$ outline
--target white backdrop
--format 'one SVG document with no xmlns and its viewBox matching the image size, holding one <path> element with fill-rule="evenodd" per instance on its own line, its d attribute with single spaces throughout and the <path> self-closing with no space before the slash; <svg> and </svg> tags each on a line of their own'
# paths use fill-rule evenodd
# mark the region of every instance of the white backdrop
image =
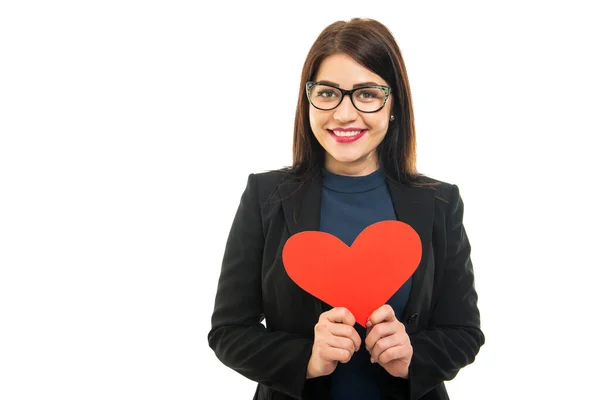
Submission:
<svg viewBox="0 0 600 400">
<path fill-rule="evenodd" d="M 471 243 L 484 332 L 487 340 L 476 361 L 447 385 L 452 399 L 575 398 L 591 393 L 598 370 L 596 285 L 592 277 L 598 268 L 597 148 L 590 143 L 599 135 L 598 18 L 589 1 L 415 2 L 225 2 L 203 5 L 196 1 L 96 1 L 5 1 L 0 4 L 0 399 L 251 399 L 256 384 L 223 366 L 208 347 L 207 336 L 224 244 L 248 174 L 290 164 L 293 119 L 302 61 L 316 36 L 331 22 L 356 16 L 377 18 L 392 30 L 403 52 L 413 92 L 418 140 L 418 170 L 433 177 L 459 185 L 465 205 L 464 221 Z M 265 105 L 252 92 L 263 82 L 279 85 L 278 101 Z"/>
</svg>

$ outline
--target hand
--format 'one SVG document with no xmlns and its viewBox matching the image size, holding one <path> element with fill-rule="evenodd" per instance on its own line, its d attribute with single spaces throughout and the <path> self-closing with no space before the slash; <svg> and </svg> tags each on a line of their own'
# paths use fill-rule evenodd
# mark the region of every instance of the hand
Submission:
<svg viewBox="0 0 600 400">
<path fill-rule="evenodd" d="M 365 340 L 365 345 L 370 354 L 372 362 L 377 362 L 390 374 L 395 377 L 408 378 L 408 370 L 412 357 L 413 351 L 408 334 L 406 333 L 404 325 L 396 319 L 395 314 L 392 307 L 386 304 L 379 308 L 371 314 L 367 321 L 367 332 Z"/>
<path fill-rule="evenodd" d="M 311 356 L 308 365 L 306 378 L 313 378 L 328 375 L 332 373 L 340 362 L 345 363 L 349 361 L 354 353 L 360 348 L 361 340 L 356 330 L 354 329 L 355 319 L 351 312 L 347 308 L 337 307 L 321 314 L 319 320 L 314 329 L 315 337 Z"/>
</svg>

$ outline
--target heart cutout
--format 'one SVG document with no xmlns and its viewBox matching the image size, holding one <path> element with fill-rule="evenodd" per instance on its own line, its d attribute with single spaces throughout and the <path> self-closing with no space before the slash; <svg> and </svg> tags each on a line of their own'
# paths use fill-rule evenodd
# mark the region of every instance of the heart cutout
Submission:
<svg viewBox="0 0 600 400">
<path fill-rule="evenodd" d="M 295 234 L 288 239 L 284 247 L 282 255 L 285 270 L 291 279 L 304 290 L 333 307 L 346 307 L 354 315 L 356 322 L 365 327 L 370 314 L 388 301 L 394 294 L 412 275 L 418 266 L 422 255 L 421 241 L 416 231 L 409 225 L 400 221 L 382 221 L 369 226 L 362 231 L 350 247 L 332 234 L 315 231 L 305 231 Z"/>
</svg>

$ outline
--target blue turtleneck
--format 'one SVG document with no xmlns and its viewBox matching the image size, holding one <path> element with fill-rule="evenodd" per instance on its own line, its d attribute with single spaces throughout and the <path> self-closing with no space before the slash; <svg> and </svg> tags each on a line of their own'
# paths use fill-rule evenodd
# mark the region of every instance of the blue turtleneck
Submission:
<svg viewBox="0 0 600 400">
<path fill-rule="evenodd" d="M 342 176 L 323 170 L 323 179 L 320 230 L 335 235 L 350 247 L 361 231 L 370 225 L 380 221 L 397 219 L 383 173 L 380 169 L 366 176 Z M 339 363 L 332 375 L 332 400 L 348 400 L 381 399 L 378 381 L 381 374 L 388 374 L 379 364 L 371 364 L 369 355 L 364 346 L 366 330 L 356 323 L 355 328 L 362 340 L 361 349 L 353 355 L 351 361 L 345 364 Z M 393 295 L 387 303 L 393 307 L 396 315 L 402 315 L 408 298 L 412 281 L 412 277 Z"/>
</svg>

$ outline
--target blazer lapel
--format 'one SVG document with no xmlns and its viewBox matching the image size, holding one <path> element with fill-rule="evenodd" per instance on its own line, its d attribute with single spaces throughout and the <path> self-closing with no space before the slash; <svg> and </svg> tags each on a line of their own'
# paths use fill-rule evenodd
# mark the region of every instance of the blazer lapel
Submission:
<svg viewBox="0 0 600 400">
<path fill-rule="evenodd" d="M 409 187 L 405 185 L 387 180 L 387 182 L 396 214 L 397 219 L 411 226 L 418 234 L 420 238 L 422 246 L 422 254 L 420 263 L 412 277 L 412 284 L 409 298 L 402 317 L 402 321 L 409 319 L 418 308 L 419 301 L 418 297 L 425 294 L 422 289 L 425 278 L 427 274 L 428 254 L 432 233 L 434 215 L 435 197 L 435 193 L 434 189 Z"/>
<path fill-rule="evenodd" d="M 278 185 L 280 195 L 286 223 L 290 232 L 290 236 L 300 232 L 311 230 L 318 231 L 320 227 L 320 215 L 322 191 L 322 178 L 320 173 L 314 179 L 300 186 L 299 182 L 285 182 Z"/>
<path fill-rule="evenodd" d="M 319 173 L 312 181 L 308 182 L 301 186 L 298 182 L 290 181 L 279 184 L 278 188 L 281 199 L 284 216 L 289 232 L 290 236 L 303 231 L 319 231 L 320 227 L 320 215 L 322 191 L 322 177 Z M 321 300 L 314 296 L 310 295 L 310 298 L 315 308 L 313 309 L 315 320 L 318 320 L 320 314 L 330 308 L 324 304 Z M 304 292 L 308 296 L 308 292 Z"/>
</svg>

